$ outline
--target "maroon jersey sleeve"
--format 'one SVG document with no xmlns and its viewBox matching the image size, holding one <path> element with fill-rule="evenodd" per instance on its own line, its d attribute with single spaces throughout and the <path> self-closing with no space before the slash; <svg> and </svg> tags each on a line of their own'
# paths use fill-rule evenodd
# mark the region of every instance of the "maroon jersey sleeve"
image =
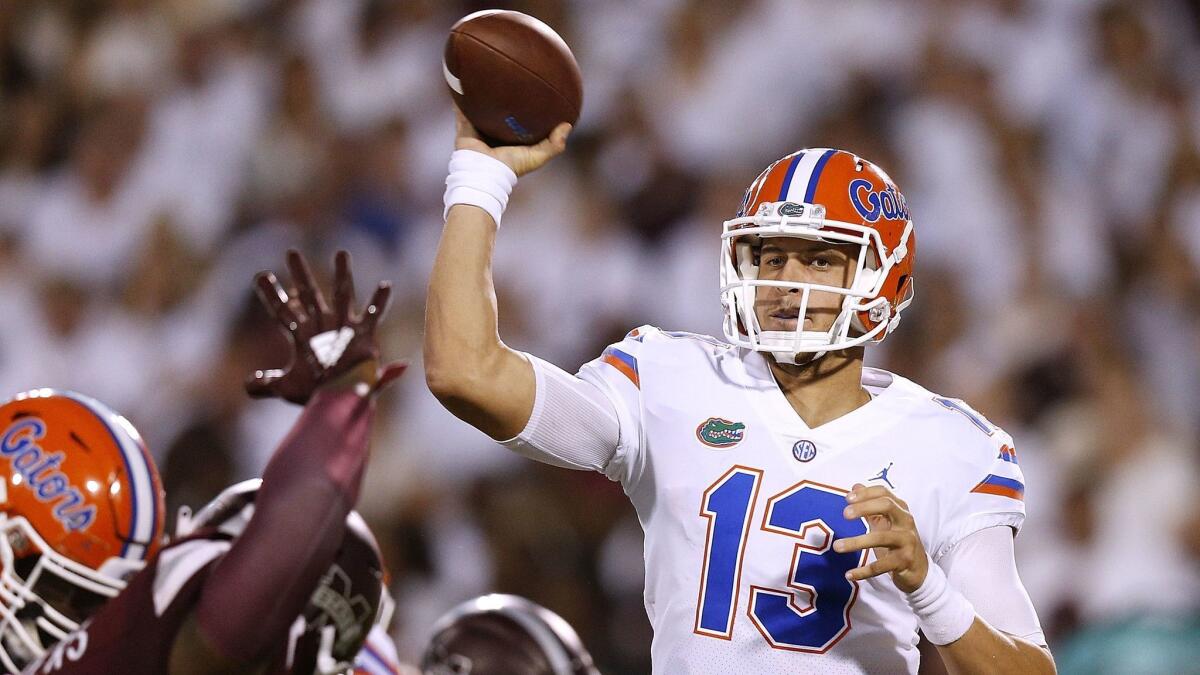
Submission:
<svg viewBox="0 0 1200 675">
<path fill-rule="evenodd" d="M 154 561 L 134 577 L 120 595 L 107 603 L 95 616 L 22 671 L 24 675 L 68 674 L 73 675 L 150 675 L 167 673 L 172 644 L 181 626 L 195 605 L 212 566 L 231 547 L 228 539 L 220 535 L 199 535 L 180 540 L 163 549 Z"/>
</svg>

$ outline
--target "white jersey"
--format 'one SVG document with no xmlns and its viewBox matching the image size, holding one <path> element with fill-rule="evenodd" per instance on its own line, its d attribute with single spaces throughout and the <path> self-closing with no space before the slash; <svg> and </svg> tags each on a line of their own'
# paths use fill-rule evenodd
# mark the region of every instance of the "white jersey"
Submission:
<svg viewBox="0 0 1200 675">
<path fill-rule="evenodd" d="M 999 524 L 1019 528 L 1024 519 L 1023 480 L 1009 436 L 959 401 L 940 397 L 903 378 L 878 369 L 864 369 L 863 385 L 873 396 L 869 403 L 816 429 L 806 426 L 778 388 L 764 355 L 702 336 L 641 327 L 582 368 L 578 376 L 601 387 L 615 405 L 620 423 L 620 442 L 605 474 L 621 482 L 637 510 L 645 534 L 646 608 L 654 630 L 652 656 L 654 673 L 840 673 L 917 672 L 917 620 L 888 575 L 861 582 L 848 582 L 844 574 L 866 562 L 869 552 L 835 553 L 832 540 L 866 533 L 865 519 L 844 519 L 845 495 L 855 483 L 887 486 L 909 505 L 926 549 L 936 562 L 968 535 Z"/>
</svg>

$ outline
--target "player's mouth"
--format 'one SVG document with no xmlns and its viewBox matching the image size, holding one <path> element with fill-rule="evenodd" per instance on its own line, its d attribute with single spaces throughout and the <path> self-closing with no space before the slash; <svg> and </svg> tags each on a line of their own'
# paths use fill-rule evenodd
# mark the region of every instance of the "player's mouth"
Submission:
<svg viewBox="0 0 1200 675">
<path fill-rule="evenodd" d="M 770 318 L 774 320 L 773 322 L 781 326 L 786 330 L 795 330 L 799 317 L 799 308 L 781 308 L 774 311 L 769 314 Z"/>
</svg>

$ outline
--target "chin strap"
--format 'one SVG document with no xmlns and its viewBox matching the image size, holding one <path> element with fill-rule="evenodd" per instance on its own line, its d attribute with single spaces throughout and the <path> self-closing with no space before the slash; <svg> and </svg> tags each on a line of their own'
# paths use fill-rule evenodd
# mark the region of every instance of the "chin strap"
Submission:
<svg viewBox="0 0 1200 675">
<path fill-rule="evenodd" d="M 831 344 L 829 332 L 813 331 L 802 331 L 799 336 L 799 344 L 797 344 L 796 333 L 791 331 L 761 331 L 759 335 L 758 343 L 775 358 L 778 363 L 789 365 L 801 365 L 813 362 L 825 356 L 830 350 L 806 351 L 810 348 L 817 348 Z M 805 351 L 796 351 L 798 346 Z"/>
<path fill-rule="evenodd" d="M 773 351 L 768 353 L 770 353 L 777 363 L 785 365 L 804 365 L 817 361 L 829 352 L 801 352 L 779 351 Z M 803 354 L 809 358 L 802 361 L 797 361 L 797 357 Z"/>
<path fill-rule="evenodd" d="M 824 356 L 828 351 L 796 351 L 797 342 L 795 333 L 790 331 L 762 331 L 759 335 L 759 344 L 774 357 L 778 363 L 789 365 L 800 365 L 814 361 Z M 814 331 L 804 331 L 800 333 L 799 347 L 817 347 L 829 344 L 829 337 L 828 333 Z M 800 356 L 808 357 L 797 361 Z"/>
</svg>

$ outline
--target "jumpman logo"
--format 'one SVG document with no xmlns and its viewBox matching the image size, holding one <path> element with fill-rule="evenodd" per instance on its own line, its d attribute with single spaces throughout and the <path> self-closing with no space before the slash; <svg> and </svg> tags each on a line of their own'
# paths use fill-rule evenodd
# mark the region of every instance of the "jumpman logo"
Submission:
<svg viewBox="0 0 1200 675">
<path fill-rule="evenodd" d="M 888 472 L 892 467 L 894 463 L 889 463 L 888 467 L 881 469 L 880 473 L 868 480 L 881 480 L 887 483 L 890 488 L 894 490 L 895 486 L 891 482 L 888 477 Z"/>
</svg>

